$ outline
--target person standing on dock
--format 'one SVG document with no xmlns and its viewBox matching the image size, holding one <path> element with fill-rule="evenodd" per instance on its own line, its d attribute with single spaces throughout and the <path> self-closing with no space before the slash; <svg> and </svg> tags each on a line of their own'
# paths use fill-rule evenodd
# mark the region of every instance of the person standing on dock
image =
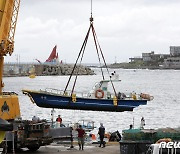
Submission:
<svg viewBox="0 0 180 154">
<path fill-rule="evenodd" d="M 101 122 L 100 125 L 98 133 L 100 137 L 100 143 L 99 147 L 101 147 L 102 144 L 104 148 L 105 146 L 104 138 L 105 132 L 105 128 Z"/>
<path fill-rule="evenodd" d="M 85 130 L 83 129 L 81 125 L 78 126 L 80 127 L 75 130 L 78 131 L 78 140 L 79 150 L 84 150 L 84 142 Z"/>
<path fill-rule="evenodd" d="M 56 120 L 56 127 L 61 127 L 62 121 L 62 119 L 60 115 L 59 114 Z"/>
<path fill-rule="evenodd" d="M 140 129 L 144 129 L 145 124 L 145 120 L 143 116 L 141 119 Z"/>
</svg>

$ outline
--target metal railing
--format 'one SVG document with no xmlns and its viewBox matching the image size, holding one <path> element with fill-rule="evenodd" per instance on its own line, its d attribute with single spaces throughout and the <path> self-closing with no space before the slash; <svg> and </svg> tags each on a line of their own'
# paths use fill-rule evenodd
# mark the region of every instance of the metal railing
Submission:
<svg viewBox="0 0 180 154">
<path fill-rule="evenodd" d="M 45 91 L 46 93 L 59 95 L 64 96 L 70 97 L 72 94 L 71 95 L 71 90 L 67 90 L 64 94 L 64 90 L 51 88 L 46 88 Z M 118 97 L 118 99 L 123 100 L 146 100 L 140 97 L 140 94 L 127 93 L 126 92 L 124 97 Z M 96 98 L 92 96 L 95 96 L 95 92 L 86 92 L 74 91 L 74 94 L 76 94 L 76 97 L 89 98 Z M 115 97 L 114 93 L 112 93 L 108 92 L 104 99 L 113 99 L 114 95 Z M 43 91 L 42 89 L 41 91 Z"/>
</svg>

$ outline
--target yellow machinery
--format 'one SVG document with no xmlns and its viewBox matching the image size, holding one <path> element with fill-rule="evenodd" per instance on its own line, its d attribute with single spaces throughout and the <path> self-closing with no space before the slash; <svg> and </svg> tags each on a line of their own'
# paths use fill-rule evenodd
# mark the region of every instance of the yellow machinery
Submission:
<svg viewBox="0 0 180 154">
<path fill-rule="evenodd" d="M 3 83 L 2 79 L 3 75 L 4 57 L 5 56 L 10 55 L 13 53 L 14 49 L 14 38 L 17 20 L 19 9 L 20 4 L 20 0 L 0 0 L 0 118 L 7 120 L 12 120 L 18 117 L 20 117 L 20 110 L 18 98 L 17 94 L 16 94 L 13 92 L 3 92 L 4 83 Z"/>
<path fill-rule="evenodd" d="M 20 3 L 20 0 L 0 0 L 0 144 L 4 139 L 6 130 L 7 131 L 6 136 L 8 138 L 7 145 L 8 145 L 5 149 L 7 148 L 7 151 L 15 153 L 14 152 L 15 148 L 20 148 L 25 147 L 33 151 L 36 151 L 41 146 L 47 145 L 53 142 L 52 137 L 46 135 L 47 132 L 47 135 L 49 130 L 49 126 L 50 125 L 45 122 L 41 122 L 36 124 L 29 122 L 26 120 L 17 121 L 13 119 L 20 117 L 20 110 L 18 98 L 17 94 L 13 92 L 4 92 L 3 89 L 4 85 L 2 79 L 3 75 L 4 57 L 13 53 L 14 47 L 14 38 L 17 20 Z M 28 128 L 29 129 L 24 129 L 24 127 Z M 14 135 L 16 134 L 21 134 L 19 135 Z"/>
</svg>

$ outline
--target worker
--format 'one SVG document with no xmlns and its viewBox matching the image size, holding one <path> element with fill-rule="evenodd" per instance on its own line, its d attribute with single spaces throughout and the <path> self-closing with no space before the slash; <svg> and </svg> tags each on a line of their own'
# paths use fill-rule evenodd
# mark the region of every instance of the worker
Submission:
<svg viewBox="0 0 180 154">
<path fill-rule="evenodd" d="M 56 127 L 61 127 L 62 121 L 62 119 L 60 115 L 59 114 L 56 120 Z"/>
<path fill-rule="evenodd" d="M 101 147 L 102 144 L 104 148 L 105 146 L 104 137 L 105 133 L 105 129 L 102 123 L 100 123 L 100 125 L 98 133 L 100 137 L 100 143 L 99 147 Z"/>
<path fill-rule="evenodd" d="M 62 123 L 62 119 L 60 115 L 57 116 L 59 117 L 55 120 L 58 122 Z"/>
<path fill-rule="evenodd" d="M 145 124 L 145 120 L 143 116 L 141 119 L 140 129 L 144 129 Z"/>
<path fill-rule="evenodd" d="M 40 118 L 34 115 L 32 118 L 32 122 L 35 123 L 39 122 L 40 120 Z"/>
<path fill-rule="evenodd" d="M 133 129 L 133 125 L 131 124 L 130 123 L 129 129 Z"/>
<path fill-rule="evenodd" d="M 75 130 L 78 131 L 78 140 L 79 150 L 84 150 L 84 143 L 85 131 L 82 127 L 81 125 L 78 126 L 80 127 Z"/>
</svg>

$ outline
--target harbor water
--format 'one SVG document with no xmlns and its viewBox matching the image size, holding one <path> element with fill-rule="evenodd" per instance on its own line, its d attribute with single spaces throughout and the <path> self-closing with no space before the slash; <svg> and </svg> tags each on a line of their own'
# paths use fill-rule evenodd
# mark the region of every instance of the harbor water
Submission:
<svg viewBox="0 0 180 154">
<path fill-rule="evenodd" d="M 99 123 L 103 123 L 105 127 L 107 132 L 113 132 L 117 130 L 122 131 L 122 129 L 128 129 L 130 124 L 134 124 L 135 128 L 138 128 L 140 125 L 140 120 L 142 116 L 145 118 L 145 128 L 150 128 L 152 129 L 168 127 L 180 127 L 180 94 L 179 90 L 180 86 L 180 70 L 137 70 L 115 69 L 111 69 L 110 72 L 116 71 L 119 75 L 121 82 L 119 83 L 115 83 L 116 91 L 125 92 L 147 93 L 154 96 L 154 100 L 147 103 L 147 105 L 135 108 L 133 112 L 105 112 L 89 111 L 71 110 L 55 109 L 55 117 L 60 114 L 64 122 L 69 122 L 75 123 L 82 119 L 87 120 L 91 120 L 95 122 L 95 126 L 99 128 Z M 3 91 L 13 91 L 18 93 L 19 97 L 21 113 L 22 118 L 25 119 L 31 120 L 34 115 L 38 116 L 42 119 L 51 120 L 51 108 L 41 108 L 37 106 L 30 101 L 29 97 L 23 94 L 21 90 L 24 89 L 38 90 L 47 88 L 62 89 L 62 91 L 65 87 L 69 76 L 37 76 L 36 78 L 32 79 L 28 77 L 8 77 L 4 78 L 5 87 Z M 97 75 L 83 76 L 79 76 L 76 84 L 75 91 L 90 91 L 94 84 L 102 79 L 101 73 L 99 69 L 94 69 L 96 74 Z M 71 82 L 69 89 L 71 89 L 73 82 Z M 104 76 L 108 77 L 107 72 Z"/>
</svg>

